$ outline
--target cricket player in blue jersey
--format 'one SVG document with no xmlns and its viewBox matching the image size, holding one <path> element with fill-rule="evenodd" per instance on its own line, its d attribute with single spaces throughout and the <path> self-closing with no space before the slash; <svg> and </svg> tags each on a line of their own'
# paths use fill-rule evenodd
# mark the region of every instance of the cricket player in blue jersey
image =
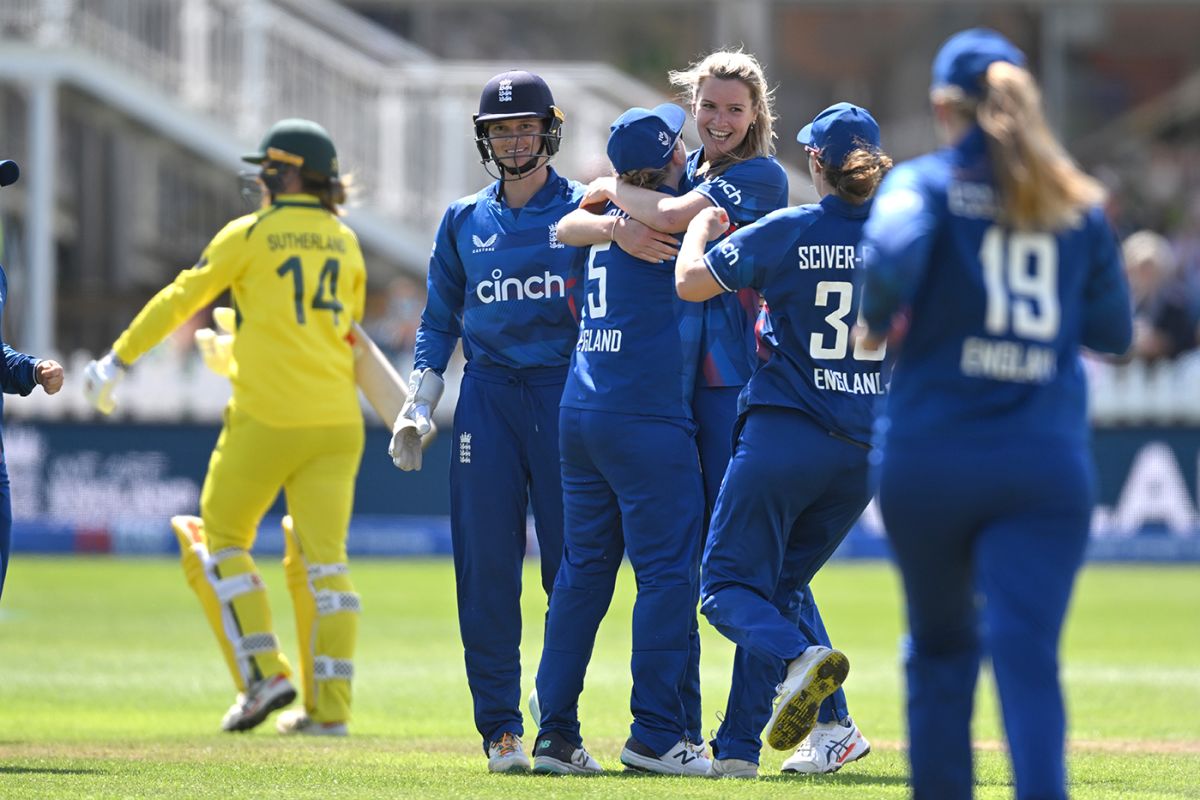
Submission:
<svg viewBox="0 0 1200 800">
<path fill-rule="evenodd" d="M 715 508 L 704 554 L 700 609 L 720 632 L 737 644 L 732 685 L 724 719 L 713 743 L 713 776 L 756 777 L 764 723 L 769 744 L 780 750 L 804 745 L 784 766 L 786 771 L 829 772 L 868 753 L 870 746 L 849 717 L 840 687 L 848 672 L 847 656 L 833 649 L 807 586 L 869 502 L 868 457 L 875 402 L 885 391 L 882 348 L 867 351 L 850 340 L 861 301 L 853 278 L 862 261 L 859 244 L 873 193 L 892 162 L 880 148 L 879 125 L 865 109 L 845 102 L 827 108 L 799 133 L 821 203 L 779 210 L 706 249 L 730 224 L 726 211 L 716 207 L 702 211 L 689 225 L 676 267 L 677 290 L 682 299 L 695 301 L 749 287 L 763 293 L 769 309 L 769 359 L 752 377 L 742 393 L 733 454 Z M 773 714 L 771 702 L 775 685 L 780 689 Z"/>
<path fill-rule="evenodd" d="M 944 149 L 897 167 L 881 188 L 865 234 L 864 347 L 884 342 L 902 310 L 910 312 L 885 413 L 879 420 L 881 511 L 905 586 L 910 634 L 904 650 L 913 795 L 919 800 L 971 798 L 973 786 L 970 722 L 978 667 L 984 652 L 991 657 L 1019 798 L 1066 799 L 1064 755 L 1065 713 L 1058 678 L 1058 643 L 1074 580 L 1084 555 L 1094 495 L 1094 476 L 1089 454 L 1085 380 L 1078 349 L 1121 354 L 1132 342 L 1130 300 L 1113 234 L 1099 206 L 1104 196 L 1100 184 L 1078 170 L 1046 125 L 1037 86 L 1020 51 L 995 31 L 974 28 L 949 38 L 933 61 L 931 103 Z"/>
<path fill-rule="evenodd" d="M 675 255 L 673 235 L 684 231 L 692 218 L 703 209 L 717 207 L 726 210 L 732 228 L 749 224 L 788 204 L 787 174 L 772 155 L 774 137 L 772 99 L 762 68 L 752 55 L 736 51 L 717 51 L 682 71 L 670 72 L 671 83 L 680 88 L 693 113 L 702 146 L 688 155 L 684 190 L 676 197 L 605 177 L 592 182 L 582 204 L 611 200 L 632 218 L 658 232 L 658 249 L 669 248 L 666 259 Z M 731 453 L 731 434 L 737 415 L 737 396 L 757 366 L 755 327 L 760 305 L 758 292 L 749 288 L 716 296 L 700 304 L 685 304 L 680 320 L 681 334 L 689 350 L 684 377 L 694 389 L 691 401 L 705 490 L 706 510 L 711 511 Z M 699 635 L 693 619 L 692 650 L 684 691 L 690 741 L 702 743 L 699 680 Z M 623 229 L 623 223 L 608 231 L 593 229 L 578 235 L 563 229 L 564 240 L 577 246 L 606 241 Z"/>
<path fill-rule="evenodd" d="M 56 361 L 38 358 L 15 350 L 6 343 L 2 343 L 4 357 L 0 361 L 0 389 L 3 393 L 29 395 L 38 384 L 49 396 L 61 390 L 64 378 L 63 368 Z M 10 553 L 12 520 L 10 486 L 6 462 L 3 456 L 2 429 L 0 425 L 0 596 L 2 596 Z M 7 276 L 0 266 L 0 321 L 8 296 Z M 0 414 L 3 409 L 3 398 L 0 394 Z"/>
<path fill-rule="evenodd" d="M 578 251 L 557 241 L 557 220 L 577 207 L 584 187 L 561 177 L 547 164 L 560 147 L 563 118 L 544 79 L 520 69 L 495 76 L 484 87 L 474 121 L 477 146 L 494 183 L 448 207 L 437 233 L 428 273 L 428 299 L 416 337 L 414 368 L 402 416 L 415 422 L 421 435 L 430 429 L 430 417 L 443 391 L 442 374 L 460 337 L 467 362 L 453 425 L 454 454 L 450 471 L 452 535 L 460 626 L 476 724 L 492 771 L 526 770 L 531 766 L 520 739 L 524 732 L 520 707 L 521 574 L 526 542 L 526 508 L 532 506 L 540 550 L 543 588 L 549 596 L 562 554 L 562 500 L 558 440 L 558 406 L 578 331 L 576 307 Z M 397 465 L 420 463 L 418 453 L 392 453 Z"/>
<path fill-rule="evenodd" d="M 608 242 L 589 248 L 580 335 L 562 398 L 560 420 L 565 519 L 564 555 L 551 600 L 537 686 L 541 717 L 534 762 L 536 772 L 585 773 L 601 769 L 583 748 L 576 708 L 598 628 L 610 604 L 623 552 L 627 553 L 639 585 L 633 615 L 631 732 L 619 759 L 630 770 L 679 775 L 707 775 L 710 761 L 689 743 L 680 689 L 687 667 L 703 513 L 703 491 L 683 370 L 685 350 L 677 320 L 673 261 L 648 265 Z M 607 151 L 619 179 L 668 196 L 676 194 L 684 172 L 686 154 L 680 136 L 687 114 L 677 105 L 663 104 L 652 110 L 632 108 L 613 123 Z M 618 218 L 624 213 L 610 203 L 604 214 Z"/>
</svg>

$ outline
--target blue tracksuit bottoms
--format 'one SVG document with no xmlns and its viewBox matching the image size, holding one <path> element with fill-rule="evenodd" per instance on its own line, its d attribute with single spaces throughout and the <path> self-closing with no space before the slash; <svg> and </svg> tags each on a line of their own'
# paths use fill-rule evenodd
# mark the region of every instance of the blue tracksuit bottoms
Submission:
<svg viewBox="0 0 1200 800">
<path fill-rule="evenodd" d="M 734 451 L 716 506 L 703 558 L 700 608 L 711 624 L 738 646 L 726 715 L 714 744 L 719 757 L 759 762 L 760 734 L 770 716 L 772 696 L 787 663 L 813 644 L 831 646 L 808 584 L 844 538 L 869 501 L 867 447 L 830 433 L 798 410 L 755 405 L 740 420 Z M 822 705 L 819 720 L 829 721 L 846 717 L 845 695 L 839 690 Z"/>
<path fill-rule="evenodd" d="M 562 553 L 563 517 L 559 459 L 557 414 L 567 367 L 515 369 L 477 366 L 468 362 L 454 418 L 450 473 L 452 538 L 456 576 L 459 621 L 469 686 L 473 697 L 475 722 L 485 747 L 507 731 L 522 735 L 520 668 L 522 564 L 526 549 L 526 509 L 532 509 L 541 557 L 542 586 L 549 597 Z"/>
<path fill-rule="evenodd" d="M 581 742 L 576 708 L 599 625 L 609 606 L 623 551 L 627 553 L 638 583 L 632 630 L 632 736 L 656 752 L 665 753 L 686 735 L 680 688 L 688 661 L 690 620 L 694 615 L 699 545 L 703 510 L 702 489 L 692 423 L 687 420 L 563 408 L 560 417 L 565 523 L 564 553 L 550 604 L 544 648 L 537 679 L 543 730 L 555 730 L 577 744 Z"/>
</svg>

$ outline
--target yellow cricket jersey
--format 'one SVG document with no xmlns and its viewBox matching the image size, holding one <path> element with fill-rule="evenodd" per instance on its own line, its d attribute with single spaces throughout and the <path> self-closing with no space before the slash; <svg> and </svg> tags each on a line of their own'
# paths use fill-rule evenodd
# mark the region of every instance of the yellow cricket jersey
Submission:
<svg viewBox="0 0 1200 800">
<path fill-rule="evenodd" d="M 362 418 L 356 390 L 353 353 L 346 337 L 352 322 L 363 318 L 366 287 L 365 265 L 355 234 L 311 195 L 279 195 L 273 205 L 230 222 L 208 245 L 199 261 L 151 299 L 112 346 L 117 357 L 129 365 L 229 287 L 239 314 L 231 368 L 232 405 L 266 424 L 281 427 L 307 427 L 361 423 Z"/>
</svg>

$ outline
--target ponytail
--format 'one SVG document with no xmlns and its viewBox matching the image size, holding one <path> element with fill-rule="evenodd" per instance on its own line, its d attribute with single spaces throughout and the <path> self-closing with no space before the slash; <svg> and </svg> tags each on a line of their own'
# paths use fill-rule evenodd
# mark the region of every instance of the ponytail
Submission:
<svg viewBox="0 0 1200 800">
<path fill-rule="evenodd" d="M 1023 68 L 1002 60 L 989 65 L 983 81 L 984 95 L 975 108 L 975 118 L 984 132 L 1000 195 L 1000 215 L 1003 222 L 1016 229 L 1058 231 L 1075 225 L 1086 209 L 1103 202 L 1105 193 L 1099 182 L 1080 170 L 1050 130 L 1042 110 L 1040 92 L 1031 74 Z"/>
<path fill-rule="evenodd" d="M 861 205 L 873 196 L 880 183 L 893 166 L 893 160 L 885 153 L 874 148 L 859 147 L 848 154 L 839 169 L 822 164 L 824 180 L 839 198 L 853 205 Z"/>
</svg>

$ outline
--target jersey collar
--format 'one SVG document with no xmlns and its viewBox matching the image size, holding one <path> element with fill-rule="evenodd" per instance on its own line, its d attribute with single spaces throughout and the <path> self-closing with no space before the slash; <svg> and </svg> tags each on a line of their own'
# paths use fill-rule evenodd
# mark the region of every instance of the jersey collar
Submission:
<svg viewBox="0 0 1200 800">
<path fill-rule="evenodd" d="M 540 208 L 550 205 L 550 201 L 559 193 L 562 180 L 551 166 L 547 166 L 547 178 L 544 184 L 530 199 L 522 209 Z M 497 180 L 491 185 L 489 195 L 491 200 L 497 204 L 503 206 L 501 191 L 502 181 Z"/>
<path fill-rule="evenodd" d="M 820 205 L 828 212 L 850 218 L 864 218 L 868 216 L 873 201 L 869 200 L 859 205 L 852 204 L 831 193 L 822 198 Z"/>
<path fill-rule="evenodd" d="M 293 194 L 284 194 L 276 195 L 272 206 L 295 207 L 312 207 L 317 208 L 321 207 L 321 203 L 315 195 L 304 193 L 297 193 Z"/>
</svg>

